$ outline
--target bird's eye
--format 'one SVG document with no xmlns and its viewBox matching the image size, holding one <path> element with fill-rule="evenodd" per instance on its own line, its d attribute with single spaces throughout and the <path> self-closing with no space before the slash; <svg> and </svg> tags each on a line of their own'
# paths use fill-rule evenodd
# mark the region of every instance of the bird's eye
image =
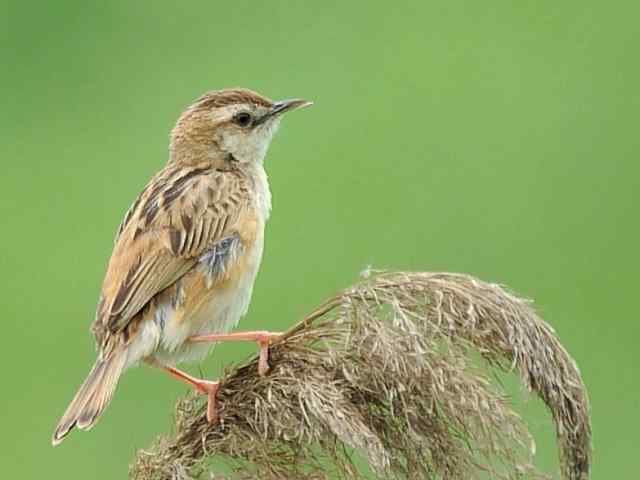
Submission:
<svg viewBox="0 0 640 480">
<path fill-rule="evenodd" d="M 236 114 L 233 118 L 234 122 L 238 125 L 242 127 L 246 127 L 250 125 L 252 121 L 252 116 L 250 113 L 246 112 L 241 112 Z"/>
</svg>

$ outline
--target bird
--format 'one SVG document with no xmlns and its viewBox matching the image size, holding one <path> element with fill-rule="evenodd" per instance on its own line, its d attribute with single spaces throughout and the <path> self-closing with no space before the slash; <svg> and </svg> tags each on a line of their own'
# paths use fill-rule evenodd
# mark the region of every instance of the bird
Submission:
<svg viewBox="0 0 640 480">
<path fill-rule="evenodd" d="M 166 164 L 148 183 L 127 211 L 116 233 L 113 251 L 107 267 L 91 329 L 97 345 L 97 360 L 54 429 L 52 444 L 58 446 L 74 428 L 85 430 L 92 428 L 110 402 L 122 374 L 133 365 L 146 364 L 163 370 L 208 396 L 207 415 L 209 422 L 217 422 L 216 396 L 220 383 L 191 376 L 175 366 L 181 362 L 203 360 L 217 341 L 254 341 L 260 348 L 258 367 L 260 375 L 268 373 L 268 347 L 280 334 L 266 330 L 229 333 L 247 311 L 263 253 L 265 225 L 271 212 L 271 194 L 263 160 L 284 114 L 313 104 L 300 98 L 275 101 L 243 87 L 209 91 L 193 102 L 179 117 L 170 135 L 169 158 Z"/>
</svg>

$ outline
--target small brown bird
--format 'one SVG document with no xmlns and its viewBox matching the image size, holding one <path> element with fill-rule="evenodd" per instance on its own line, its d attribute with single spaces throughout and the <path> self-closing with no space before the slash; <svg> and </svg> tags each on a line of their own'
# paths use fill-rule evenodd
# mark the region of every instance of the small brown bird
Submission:
<svg viewBox="0 0 640 480">
<path fill-rule="evenodd" d="M 93 426 L 110 401 L 122 372 L 141 361 L 164 370 L 209 396 L 207 414 L 209 421 L 215 421 L 217 417 L 215 398 L 219 383 L 195 378 L 175 368 L 178 362 L 204 359 L 214 342 L 229 340 L 257 341 L 260 346 L 259 372 L 266 374 L 269 342 L 276 334 L 266 331 L 227 333 L 247 311 L 263 251 L 264 228 L 271 209 L 271 196 L 263 162 L 267 149 L 284 113 L 312 103 L 298 99 L 275 102 L 247 89 L 228 89 L 208 93 L 197 100 L 181 115 L 171 134 L 169 162 L 151 180 L 127 212 L 118 230 L 92 326 L 98 349 L 98 359 L 56 427 L 51 441 L 57 446 L 74 427 L 85 430 Z"/>
</svg>

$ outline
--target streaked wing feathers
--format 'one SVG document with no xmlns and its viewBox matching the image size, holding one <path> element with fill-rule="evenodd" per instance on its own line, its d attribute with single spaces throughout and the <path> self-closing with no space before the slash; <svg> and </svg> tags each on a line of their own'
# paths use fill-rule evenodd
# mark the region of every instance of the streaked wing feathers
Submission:
<svg viewBox="0 0 640 480">
<path fill-rule="evenodd" d="M 220 171 L 205 167 L 182 167 L 168 166 L 156 175 L 143 191 L 126 214 L 116 237 L 116 242 L 103 284 L 101 299 L 92 329 L 100 341 L 106 334 L 121 331 L 152 297 L 170 285 L 192 268 L 202 253 L 215 243 L 232 234 L 243 209 L 247 206 L 248 190 L 244 180 L 232 171 Z"/>
</svg>

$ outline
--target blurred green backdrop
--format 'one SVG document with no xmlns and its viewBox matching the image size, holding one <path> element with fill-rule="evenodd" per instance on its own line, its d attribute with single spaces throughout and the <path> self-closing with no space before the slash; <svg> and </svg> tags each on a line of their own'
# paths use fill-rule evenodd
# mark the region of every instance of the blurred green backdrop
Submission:
<svg viewBox="0 0 640 480">
<path fill-rule="evenodd" d="M 247 86 L 274 98 L 301 96 L 316 101 L 314 108 L 287 117 L 267 159 L 274 199 L 263 266 L 244 328 L 284 328 L 324 298 L 352 282 L 363 267 L 462 271 L 505 284 L 534 299 L 579 364 L 591 393 L 596 453 L 594 478 L 630 478 L 638 451 L 639 403 L 637 298 L 640 182 L 639 87 L 640 8 L 636 2 L 554 1 L 525 2 L 436 0 L 428 2 L 214 2 L 5 2 L 0 8 L 2 48 L 1 174 L 0 183 L 2 230 L 0 315 L 4 324 L 1 452 L 4 478 L 123 479 L 135 450 L 170 427 L 173 402 L 187 388 L 148 367 L 132 370 L 123 379 L 112 405 L 93 432 L 74 434 L 57 450 L 49 445 L 52 428 L 94 360 L 94 346 L 88 330 L 116 228 L 130 202 L 167 157 L 167 135 L 181 109 L 206 90 L 228 86 Z M 550 419 L 538 402 L 531 400 L 525 408 L 539 447 L 538 465 L 555 474 L 557 461 Z M 214 378 L 222 365 L 254 353 L 253 345 L 223 346 L 200 368 Z"/>
</svg>

